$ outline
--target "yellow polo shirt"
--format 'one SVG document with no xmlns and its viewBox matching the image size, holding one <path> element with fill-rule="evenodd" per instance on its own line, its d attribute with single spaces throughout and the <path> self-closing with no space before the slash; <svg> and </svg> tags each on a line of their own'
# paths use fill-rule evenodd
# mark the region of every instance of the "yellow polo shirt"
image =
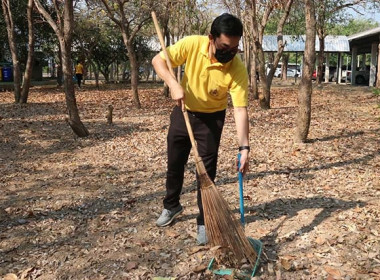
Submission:
<svg viewBox="0 0 380 280">
<path fill-rule="evenodd" d="M 75 66 L 75 70 L 76 74 L 83 74 L 83 65 L 80 63 L 79 63 Z"/>
<path fill-rule="evenodd" d="M 168 55 L 174 68 L 185 63 L 184 74 L 181 84 L 185 91 L 185 101 L 186 109 L 195 112 L 203 112 L 210 113 L 223 110 L 227 108 L 228 98 L 228 93 L 230 94 L 232 101 L 234 107 L 246 107 L 248 104 L 248 76 L 246 68 L 237 54 L 230 62 L 223 64 L 218 62 L 212 63 L 209 57 L 209 38 L 205 36 L 194 35 L 183 38 L 173 45 L 167 48 Z M 161 51 L 160 56 L 165 59 L 163 52 Z"/>
</svg>

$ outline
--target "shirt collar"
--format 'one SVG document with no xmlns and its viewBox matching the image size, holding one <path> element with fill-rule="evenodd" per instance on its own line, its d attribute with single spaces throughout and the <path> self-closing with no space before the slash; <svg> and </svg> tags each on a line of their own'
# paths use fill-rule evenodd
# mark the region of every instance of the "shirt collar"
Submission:
<svg viewBox="0 0 380 280">
<path fill-rule="evenodd" d="M 209 46 L 210 42 L 208 38 L 208 37 L 205 36 L 207 39 L 203 41 L 203 42 L 200 49 L 201 54 L 208 58 L 209 50 Z"/>
</svg>

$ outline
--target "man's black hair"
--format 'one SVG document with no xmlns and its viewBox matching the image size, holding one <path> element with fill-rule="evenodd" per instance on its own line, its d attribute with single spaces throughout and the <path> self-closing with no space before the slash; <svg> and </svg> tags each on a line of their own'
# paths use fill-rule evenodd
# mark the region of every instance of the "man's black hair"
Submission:
<svg viewBox="0 0 380 280">
<path fill-rule="evenodd" d="M 243 26 L 240 20 L 236 17 L 230 14 L 226 13 L 223 14 L 215 18 L 211 26 L 211 30 L 210 32 L 213 37 L 214 38 L 218 38 L 222 34 L 229 35 L 227 36 L 232 36 L 241 37 L 243 33 Z"/>
</svg>

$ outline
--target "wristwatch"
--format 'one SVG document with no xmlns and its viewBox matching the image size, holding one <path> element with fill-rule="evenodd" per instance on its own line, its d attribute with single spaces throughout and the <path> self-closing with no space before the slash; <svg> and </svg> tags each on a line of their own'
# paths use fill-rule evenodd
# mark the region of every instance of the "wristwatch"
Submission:
<svg viewBox="0 0 380 280">
<path fill-rule="evenodd" d="M 250 151 L 250 146 L 240 146 L 239 149 L 239 151 L 246 150 Z"/>
</svg>

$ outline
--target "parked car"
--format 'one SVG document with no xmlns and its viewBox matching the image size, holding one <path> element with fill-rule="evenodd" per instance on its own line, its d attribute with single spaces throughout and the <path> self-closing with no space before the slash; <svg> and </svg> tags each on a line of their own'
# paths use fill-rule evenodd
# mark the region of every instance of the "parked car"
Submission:
<svg viewBox="0 0 380 280">
<path fill-rule="evenodd" d="M 362 68 L 357 70 L 355 76 L 355 84 L 362 85 L 367 85 L 369 84 L 370 70 L 370 66 L 366 66 Z"/>
<path fill-rule="evenodd" d="M 288 63 L 287 70 L 287 76 L 289 77 L 293 77 L 296 75 L 300 76 L 300 72 L 301 70 L 300 65 L 293 63 Z M 277 68 L 276 68 L 274 73 L 274 77 L 281 77 L 281 71 L 282 73 L 281 67 L 282 69 L 282 62 L 278 63 Z M 266 72 L 267 76 L 269 72 L 271 68 L 269 68 L 274 66 L 270 64 L 269 63 L 266 67 L 267 74 Z"/>
<path fill-rule="evenodd" d="M 336 68 L 335 66 L 331 66 L 330 68 L 329 66 L 329 79 L 327 80 L 331 81 L 334 81 L 334 76 L 336 72 Z M 316 80 L 317 76 L 317 72 L 318 71 L 314 70 L 312 75 L 312 79 L 315 80 Z M 325 67 L 323 67 L 323 71 L 322 76 L 323 82 L 325 78 Z"/>
<path fill-rule="evenodd" d="M 291 66 L 289 67 L 288 65 L 287 73 L 287 77 L 300 77 L 301 73 L 300 75 L 300 69 L 296 69 L 296 68 Z M 281 72 L 282 74 L 281 66 L 280 68 L 276 68 L 276 70 L 274 74 L 275 77 L 281 77 Z"/>
<path fill-rule="evenodd" d="M 287 69 L 287 77 L 299 77 L 300 75 L 300 71 L 295 69 Z"/>
<path fill-rule="evenodd" d="M 350 82 L 351 80 L 351 65 L 348 65 L 348 67 L 345 65 L 343 65 L 342 68 L 341 78 L 341 82 Z M 338 71 L 335 71 L 333 79 L 333 81 L 337 81 L 337 79 Z"/>
</svg>

